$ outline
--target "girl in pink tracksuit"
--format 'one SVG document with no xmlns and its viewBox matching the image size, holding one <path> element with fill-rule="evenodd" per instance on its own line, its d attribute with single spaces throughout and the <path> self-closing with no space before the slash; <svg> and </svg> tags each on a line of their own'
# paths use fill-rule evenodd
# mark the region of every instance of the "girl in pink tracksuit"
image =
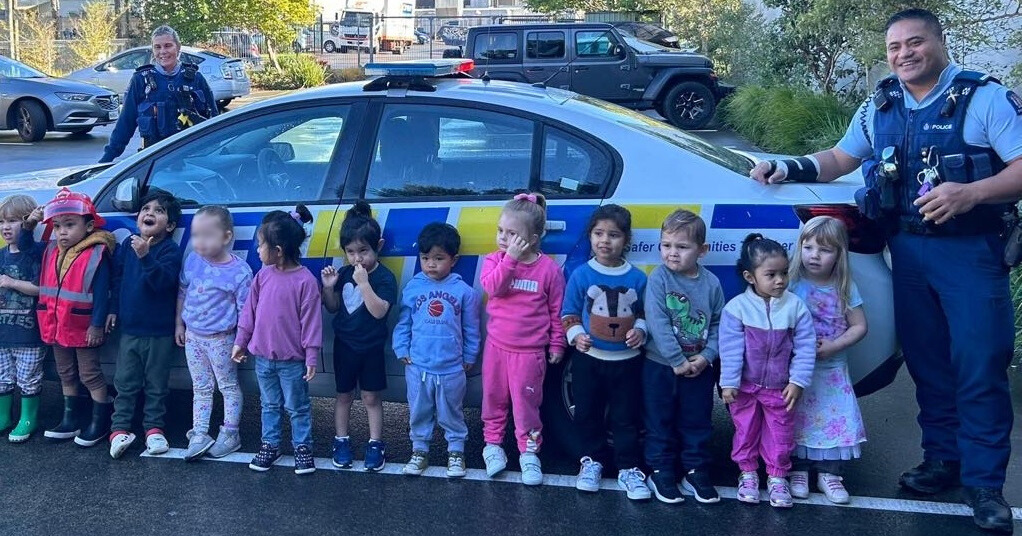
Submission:
<svg viewBox="0 0 1022 536">
<path fill-rule="evenodd" d="M 502 445 L 509 409 L 513 413 L 523 484 L 540 485 L 543 478 L 538 452 L 542 443 L 542 424 L 540 417 L 544 379 L 549 352 L 549 363 L 560 363 L 565 351 L 566 341 L 560 317 L 565 281 L 559 265 L 539 250 L 546 223 L 546 202 L 541 194 L 519 194 L 505 205 L 498 222 L 497 243 L 499 250 L 484 257 L 480 279 L 481 285 L 488 295 L 486 310 L 489 316 L 482 368 L 483 393 L 482 412 L 485 446 L 483 452 L 487 473 L 491 478 L 506 467 L 507 458 Z"/>
<path fill-rule="evenodd" d="M 792 499 L 787 477 L 794 448 L 794 410 L 803 390 L 810 385 L 815 359 L 816 337 L 810 312 L 799 298 L 787 290 L 788 276 L 788 254 L 781 245 L 758 234 L 750 234 L 743 243 L 737 270 L 749 285 L 746 291 L 726 304 L 722 313 L 719 331 L 719 346 L 722 396 L 729 407 L 735 427 L 732 457 L 741 470 L 737 495 L 740 502 L 759 503 L 759 481 L 757 471 L 760 455 L 766 463 L 770 504 L 775 507 L 792 507 Z"/>
</svg>

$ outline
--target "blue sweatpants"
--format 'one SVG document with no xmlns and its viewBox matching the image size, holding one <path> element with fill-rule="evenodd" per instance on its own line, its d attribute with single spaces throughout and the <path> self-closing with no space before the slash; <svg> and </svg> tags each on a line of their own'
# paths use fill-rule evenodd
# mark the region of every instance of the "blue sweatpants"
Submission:
<svg viewBox="0 0 1022 536">
<path fill-rule="evenodd" d="M 999 488 L 1003 486 L 1010 453 L 1010 435 L 1013 417 L 1007 372 L 1013 352 L 1014 320 L 1007 270 L 1002 263 L 1004 242 L 995 235 L 944 237 L 914 235 L 902 232 L 890 239 L 894 289 L 895 323 L 909 372 L 915 383 L 925 459 L 961 462 L 961 481 L 964 486 Z"/>
<path fill-rule="evenodd" d="M 683 471 L 708 468 L 711 462 L 709 447 L 713 432 L 712 422 L 713 396 L 715 381 L 714 366 L 708 367 L 696 378 L 687 378 L 675 375 L 672 368 L 646 359 L 643 366 L 643 384 L 644 418 L 646 430 L 645 455 L 646 462 L 652 469 L 673 475 L 679 455 Z"/>
<path fill-rule="evenodd" d="M 407 397 L 409 406 L 410 424 L 410 436 L 414 451 L 428 452 L 437 421 L 444 430 L 449 452 L 463 452 L 468 432 L 463 410 L 463 402 L 466 390 L 466 375 L 464 371 L 440 375 L 428 373 L 423 369 L 413 364 L 406 366 Z"/>
</svg>

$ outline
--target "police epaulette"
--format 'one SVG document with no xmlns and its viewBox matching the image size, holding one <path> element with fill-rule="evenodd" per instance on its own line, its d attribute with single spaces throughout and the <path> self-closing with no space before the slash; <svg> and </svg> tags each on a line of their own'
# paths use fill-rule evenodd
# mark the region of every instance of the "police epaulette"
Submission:
<svg viewBox="0 0 1022 536">
<path fill-rule="evenodd" d="M 984 85 L 990 82 L 1001 84 L 1000 80 L 986 73 L 969 70 L 963 70 L 953 77 L 955 82 L 970 82 L 978 86 Z"/>
<path fill-rule="evenodd" d="M 150 70 L 155 70 L 155 66 L 152 64 L 145 64 L 135 69 L 136 72 L 142 72 Z"/>
</svg>

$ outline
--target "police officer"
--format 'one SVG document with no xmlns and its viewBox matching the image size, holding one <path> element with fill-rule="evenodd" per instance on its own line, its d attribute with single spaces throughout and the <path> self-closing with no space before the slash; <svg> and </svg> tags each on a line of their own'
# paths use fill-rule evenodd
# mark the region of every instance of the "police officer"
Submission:
<svg viewBox="0 0 1022 536">
<path fill-rule="evenodd" d="M 929 10 L 911 9 L 892 15 L 886 26 L 887 57 L 893 76 L 880 82 L 874 95 L 859 108 L 842 140 L 832 149 L 799 158 L 761 162 L 749 174 L 764 185 L 784 181 L 827 182 L 853 171 L 865 160 L 866 187 L 857 198 L 866 214 L 889 222 L 896 328 L 910 374 L 915 382 L 925 461 L 901 475 L 900 485 L 919 493 L 932 494 L 961 483 L 977 524 L 986 530 L 1012 532 L 1012 512 L 1001 494 L 1009 457 L 1013 415 L 1007 373 L 1013 351 L 1014 324 L 1007 269 L 1004 264 L 1004 214 L 1014 214 L 1013 204 L 1022 196 L 1022 100 L 989 76 L 964 70 L 948 60 L 940 22 Z"/>
<path fill-rule="evenodd" d="M 137 127 L 143 140 L 142 147 L 146 147 L 217 114 L 217 108 L 211 89 L 195 64 L 180 62 L 181 46 L 177 31 L 163 24 L 152 33 L 152 46 L 154 63 L 139 67 L 131 79 L 120 116 L 100 162 L 110 162 L 121 154 L 132 137 Z"/>
</svg>

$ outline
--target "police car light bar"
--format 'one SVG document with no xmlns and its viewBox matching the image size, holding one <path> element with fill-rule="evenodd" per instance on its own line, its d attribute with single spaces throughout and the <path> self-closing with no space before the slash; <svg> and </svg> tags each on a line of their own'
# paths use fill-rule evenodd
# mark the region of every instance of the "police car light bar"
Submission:
<svg viewBox="0 0 1022 536">
<path fill-rule="evenodd" d="M 367 63 L 364 70 L 366 77 L 379 76 L 389 76 L 438 77 L 470 72 L 474 67 L 474 61 L 463 59 L 439 59 L 435 60 L 415 60 L 398 62 L 374 63 Z"/>
</svg>

